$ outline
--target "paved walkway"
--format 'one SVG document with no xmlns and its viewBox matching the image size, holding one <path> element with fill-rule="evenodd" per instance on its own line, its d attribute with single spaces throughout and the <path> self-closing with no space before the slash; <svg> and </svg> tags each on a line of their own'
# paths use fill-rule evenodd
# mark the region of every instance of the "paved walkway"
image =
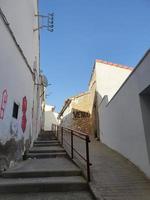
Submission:
<svg viewBox="0 0 150 200">
<path fill-rule="evenodd" d="M 83 191 L 79 191 L 81 192 L 65 192 L 61 193 L 61 192 L 41 193 L 29 193 L 13 194 L 15 193 L 7 194 L 0 194 L 0 200 L 91 200 L 92 197 L 91 197 L 90 193 Z"/>
<path fill-rule="evenodd" d="M 106 146 L 98 141 L 94 140 L 92 140 L 90 146 L 90 158 L 93 165 L 91 167 L 91 172 L 92 180 L 90 184 L 92 190 L 96 197 L 101 200 L 150 200 L 150 182 L 144 175 L 141 171 L 130 162 L 119 154 L 114 151 L 110 149 Z"/>
</svg>

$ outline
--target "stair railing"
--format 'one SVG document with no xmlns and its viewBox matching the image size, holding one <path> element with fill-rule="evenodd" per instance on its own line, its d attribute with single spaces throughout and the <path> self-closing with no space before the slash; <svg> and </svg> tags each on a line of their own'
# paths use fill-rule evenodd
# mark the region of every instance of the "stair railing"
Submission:
<svg viewBox="0 0 150 200">
<path fill-rule="evenodd" d="M 68 128 L 61 126 L 60 126 L 53 124 L 52 127 L 52 129 L 55 134 L 55 135 L 60 142 L 62 146 L 66 149 L 65 146 L 67 145 L 69 148 L 69 153 L 68 153 L 68 149 L 66 150 L 69 156 L 70 156 L 73 161 L 74 157 L 78 158 L 74 155 L 74 154 L 78 155 L 85 163 L 86 161 L 86 166 L 87 180 L 90 181 L 90 165 L 91 165 L 89 157 L 89 144 L 90 140 L 88 135 L 79 131 L 78 131 Z M 74 145 L 80 142 L 78 141 L 81 140 L 84 142 L 84 146 L 82 143 L 82 149 L 86 150 L 84 154 L 82 150 L 75 147 L 77 145 Z M 78 140 L 77 142 L 76 138 L 80 139 Z"/>
</svg>

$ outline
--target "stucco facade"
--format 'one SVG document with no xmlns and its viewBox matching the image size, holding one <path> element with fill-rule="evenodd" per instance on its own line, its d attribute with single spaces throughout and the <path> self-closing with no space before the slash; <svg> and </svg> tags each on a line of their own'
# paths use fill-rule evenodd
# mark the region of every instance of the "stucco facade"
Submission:
<svg viewBox="0 0 150 200">
<path fill-rule="evenodd" d="M 108 98 L 108 100 L 110 100 L 120 87 L 129 75 L 131 73 L 132 69 L 126 66 L 105 61 L 97 59 L 95 62 L 92 73 L 91 78 L 89 84 L 89 89 L 91 101 L 91 108 L 90 106 L 92 117 L 92 131 L 94 136 L 100 138 L 100 136 L 99 134 L 101 130 L 100 127 L 100 104 L 104 96 L 107 94 Z"/>
<path fill-rule="evenodd" d="M 132 68 L 130 68 L 126 66 L 118 64 L 111 63 L 106 61 L 100 60 L 97 59 L 95 62 L 91 78 L 89 85 L 89 89 L 91 92 L 93 94 L 95 89 L 97 96 L 98 106 L 102 99 L 106 94 L 108 97 L 108 101 L 112 100 L 111 99 L 123 83 L 132 71 Z M 93 96 L 95 95 L 91 95 Z"/>
<path fill-rule="evenodd" d="M 119 152 L 131 161 L 137 166 L 150 178 L 150 140 L 149 133 L 150 127 L 149 123 L 150 119 L 150 67 L 150 51 L 148 51 L 138 64 L 132 73 L 113 97 L 110 101 L 109 101 L 107 96 L 104 96 L 100 104 L 99 114 L 100 116 L 100 135 L 101 141 L 113 149 L 117 150 Z"/>
<path fill-rule="evenodd" d="M 38 27 L 38 18 L 34 15 L 38 13 L 38 4 L 37 0 L 15 0 L 11 1 L 1 0 L 0 3 L 0 45 L 0 109 L 0 168 L 2 169 L 8 167 L 16 160 L 20 159 L 25 150 L 29 148 L 35 138 L 40 131 L 42 124 L 42 110 L 41 105 L 43 100 L 43 96 L 41 96 L 42 87 L 42 79 L 40 78 L 39 67 L 39 31 L 34 32 L 33 29 Z"/>
<path fill-rule="evenodd" d="M 47 131 L 51 131 L 52 129 L 52 124 L 54 124 L 58 125 L 59 123 L 58 116 L 58 114 L 59 113 L 55 112 L 55 108 L 54 106 L 46 105 L 45 104 L 45 109 L 44 113 L 45 117 L 44 116 L 45 120 L 44 125 L 44 130 Z"/>
</svg>

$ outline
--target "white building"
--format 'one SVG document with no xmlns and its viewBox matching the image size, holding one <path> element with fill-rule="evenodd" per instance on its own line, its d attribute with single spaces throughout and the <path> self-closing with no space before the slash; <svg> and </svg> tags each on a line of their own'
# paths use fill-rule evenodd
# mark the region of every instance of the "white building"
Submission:
<svg viewBox="0 0 150 200">
<path fill-rule="evenodd" d="M 101 136 L 100 134 L 101 141 L 110 147 L 116 150 L 126 157 L 141 169 L 146 175 L 150 177 L 150 139 L 149 135 L 150 125 L 149 120 L 150 122 L 150 67 L 149 69 L 150 61 L 150 51 L 148 51 L 138 64 L 132 73 L 111 100 L 112 101 L 108 101 L 107 95 L 103 98 L 100 106 L 100 122 Z"/>
<path fill-rule="evenodd" d="M 98 106 L 99 121 L 100 137 L 101 142 L 107 145 L 111 148 L 117 151 L 127 158 L 143 171 L 150 178 L 150 49 L 140 61 L 121 86 L 113 95 L 110 90 L 103 93 L 100 83 L 101 79 L 99 78 L 96 84 L 98 93 L 101 97 L 101 101 L 99 101 Z M 99 73 L 101 73 L 101 69 L 99 69 Z M 101 82 L 101 85 L 105 82 Z M 111 77 L 108 79 L 111 80 Z"/>
<path fill-rule="evenodd" d="M 20 159 L 25 150 L 29 148 L 33 141 L 37 136 L 42 126 L 42 110 L 41 105 L 43 100 L 43 95 L 41 95 L 41 91 L 43 91 L 43 80 L 40 74 L 39 63 L 39 32 L 33 30 L 38 27 L 38 17 L 34 16 L 38 14 L 38 4 L 37 0 L 15 0 L 11 1 L 5 0 L 1 0 L 0 3 L 0 70 L 0 168 L 2 169 L 7 167 L 16 160 Z"/>
<path fill-rule="evenodd" d="M 45 117 L 44 130 L 47 131 L 51 131 L 52 129 L 52 124 L 58 125 L 59 123 L 58 117 L 58 113 L 56 112 L 55 111 L 55 107 L 50 105 L 45 105 L 45 115 L 44 119 Z"/>
<path fill-rule="evenodd" d="M 108 61 L 100 60 L 97 59 L 95 62 L 92 73 L 91 78 L 89 84 L 89 90 L 91 94 L 91 106 L 90 106 L 92 110 L 91 111 L 93 120 L 93 124 L 92 126 L 95 130 L 94 129 L 95 137 L 99 137 L 99 136 L 101 129 L 100 125 L 101 127 L 100 115 L 101 111 L 100 108 L 101 102 L 104 96 L 107 95 L 108 99 L 109 102 L 111 99 L 115 94 L 126 79 L 132 71 L 132 68 L 122 65 L 109 62 Z"/>
</svg>

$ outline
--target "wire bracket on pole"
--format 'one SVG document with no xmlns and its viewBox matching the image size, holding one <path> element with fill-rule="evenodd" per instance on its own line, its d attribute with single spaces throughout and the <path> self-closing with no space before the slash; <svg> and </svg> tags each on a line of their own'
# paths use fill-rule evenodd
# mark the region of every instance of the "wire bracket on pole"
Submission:
<svg viewBox="0 0 150 200">
<path fill-rule="evenodd" d="M 36 15 L 34 16 L 39 18 L 39 24 L 38 28 L 35 28 L 34 31 L 41 30 L 39 29 L 48 28 L 46 29 L 50 32 L 53 32 L 54 30 L 54 13 L 48 13 L 48 15 L 47 16 L 43 15 Z"/>
</svg>

